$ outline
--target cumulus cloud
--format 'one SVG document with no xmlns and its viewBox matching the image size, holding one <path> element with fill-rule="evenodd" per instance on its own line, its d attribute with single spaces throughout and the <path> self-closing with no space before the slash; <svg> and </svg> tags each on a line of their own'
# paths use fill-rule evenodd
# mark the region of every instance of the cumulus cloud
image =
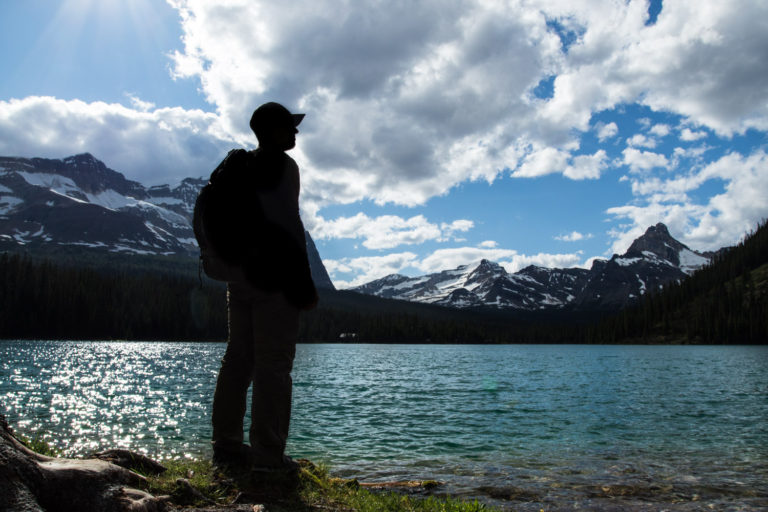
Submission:
<svg viewBox="0 0 768 512">
<path fill-rule="evenodd" d="M 209 101 L 216 106 L 225 127 L 244 136 L 247 132 L 244 110 L 272 97 L 308 112 L 302 149 L 317 201 L 333 202 L 352 201 L 361 199 L 417 205 L 467 179 L 493 179 L 505 168 L 514 169 L 517 177 L 534 177 L 566 170 L 569 154 L 575 147 L 574 130 L 586 130 L 593 112 L 637 101 L 659 110 L 677 113 L 726 134 L 766 124 L 768 109 L 764 104 L 766 64 L 753 58 L 768 38 L 753 20 L 762 18 L 766 9 L 750 2 L 706 2 L 693 5 L 665 5 L 655 24 L 646 27 L 647 7 L 643 2 L 542 2 L 536 10 L 517 3 L 506 5 L 485 2 L 429 1 L 412 4 L 385 4 L 362 1 L 348 4 L 341 10 L 325 1 L 285 6 L 267 2 L 210 3 L 199 0 L 173 0 L 183 19 L 185 49 L 175 55 L 175 71 L 182 76 L 199 78 Z M 566 53 L 558 34 L 547 25 L 548 19 L 568 24 L 578 36 Z M 543 78 L 554 76 L 552 97 L 544 100 L 531 97 L 531 91 Z M 617 135 L 617 125 L 609 123 L 599 130 L 601 140 Z M 737 77 L 752 79 L 737 81 L 743 95 L 731 94 Z M 358 186 L 344 189 L 352 177 Z"/>
<path fill-rule="evenodd" d="M 178 76 L 199 78 L 209 101 L 216 106 L 225 127 L 244 136 L 247 131 L 244 111 L 269 98 L 309 113 L 302 128 L 301 150 L 307 161 L 307 181 L 314 186 L 316 202 L 339 202 L 338 192 L 353 178 L 359 186 L 340 197 L 348 202 L 365 198 L 415 206 L 467 179 L 493 179 L 502 169 L 515 165 L 516 134 L 529 131 L 535 109 L 527 94 L 560 57 L 559 38 L 548 28 L 543 13 L 514 6 L 434 0 L 412 4 L 361 2 L 347 3 L 343 9 L 329 1 L 295 4 L 290 8 L 270 2 L 211 2 L 173 0 L 182 16 L 185 48 L 174 56 Z"/>
<path fill-rule="evenodd" d="M 615 137 L 618 133 L 618 127 L 615 122 L 611 122 L 606 124 L 602 123 L 596 124 L 597 131 L 597 135 L 600 142 L 603 142 L 611 138 Z"/>
<path fill-rule="evenodd" d="M 681 131 L 680 139 L 687 142 L 694 141 L 707 137 L 707 133 L 703 131 L 694 131 L 688 128 L 683 128 Z"/>
<path fill-rule="evenodd" d="M 666 168 L 669 164 L 669 162 L 665 155 L 658 153 L 647 151 L 643 151 L 630 147 L 623 150 L 623 163 L 630 167 L 631 172 L 638 172 L 650 170 L 657 167 Z"/>
<path fill-rule="evenodd" d="M 527 266 L 532 265 L 547 267 L 570 267 L 578 265 L 582 259 L 580 253 L 562 254 L 551 254 L 541 253 L 533 255 L 520 254 L 515 250 L 506 249 L 495 247 L 491 248 L 477 247 L 458 247 L 456 248 L 439 249 L 421 260 L 411 264 L 425 274 L 453 268 L 483 259 L 498 262 L 510 273 L 514 273 Z"/>
<path fill-rule="evenodd" d="M 531 152 L 526 157 L 518 169 L 514 171 L 513 177 L 525 178 L 536 177 L 563 171 L 566 166 L 570 156 L 568 152 L 562 151 L 552 147 L 544 147 Z"/>
<path fill-rule="evenodd" d="M 591 155 L 581 155 L 573 156 L 568 152 L 549 147 L 532 151 L 525 157 L 522 163 L 511 175 L 516 178 L 531 178 L 556 173 L 561 173 L 568 178 L 576 180 L 599 178 L 602 171 L 608 167 L 608 160 L 606 152 L 601 149 Z"/>
<path fill-rule="evenodd" d="M 655 148 L 657 143 L 655 139 L 646 136 L 642 134 L 638 133 L 627 139 L 627 145 L 635 147 L 640 147 Z"/>
<path fill-rule="evenodd" d="M 79 152 L 89 152 L 129 178 L 149 185 L 167 183 L 174 184 L 187 177 L 208 175 L 232 146 L 232 141 L 221 128 L 216 115 L 200 111 L 177 108 L 153 109 L 151 104 L 132 98 L 142 108 L 138 110 L 119 105 L 100 102 L 87 103 L 77 100 L 67 101 L 50 97 L 30 97 L 20 100 L 0 101 L 0 154 L 27 157 L 63 158 Z"/>
<path fill-rule="evenodd" d="M 768 126 L 768 104 L 763 100 L 768 94 L 768 63 L 761 57 L 768 42 L 768 33 L 762 24 L 754 21 L 765 19 L 768 14 L 768 4 L 751 0 L 686 2 L 665 2 L 656 22 L 650 26 L 644 25 L 648 17 L 646 2 L 613 2 L 607 1 L 548 2 L 545 8 L 550 15 L 570 16 L 583 30 L 581 37 L 570 48 L 562 69 L 555 82 L 554 95 L 544 111 L 545 116 L 575 127 L 584 127 L 592 112 L 624 103 L 638 102 L 655 110 L 679 114 L 699 125 L 709 127 L 721 136 L 742 133 L 750 128 L 765 130 Z"/>
<path fill-rule="evenodd" d="M 404 252 L 400 253 L 392 253 L 381 256 L 372 256 L 352 258 L 345 258 L 338 260 L 324 258 L 323 263 L 331 276 L 336 287 L 347 288 L 358 286 L 387 275 L 398 273 L 404 269 L 413 265 L 417 259 L 417 255 L 411 252 Z M 344 280 L 336 277 L 337 273 L 353 274 L 354 278 Z"/>
<path fill-rule="evenodd" d="M 664 137 L 671 133 L 671 128 L 669 125 L 660 123 L 661 124 L 656 124 L 649 129 L 650 133 L 659 137 Z"/>
<path fill-rule="evenodd" d="M 609 167 L 609 160 L 605 151 L 601 149 L 591 155 L 579 155 L 572 158 L 572 163 L 567 166 L 563 172 L 564 176 L 575 180 L 588 179 L 598 179 L 603 171 Z"/>
<path fill-rule="evenodd" d="M 629 224 L 611 231 L 614 241 L 612 248 L 613 253 L 623 253 L 635 238 L 641 235 L 648 226 L 658 222 L 664 222 L 674 236 L 696 250 L 715 250 L 735 243 L 740 235 L 754 229 L 758 220 L 768 218 L 768 155 L 761 149 L 748 156 L 731 153 L 687 174 L 666 179 L 655 177 L 633 181 L 633 191 L 639 203 L 607 209 L 607 213 L 621 220 L 628 220 Z M 694 192 L 710 180 L 725 182 L 724 192 L 713 196 L 704 202 L 696 202 Z"/>
<path fill-rule="evenodd" d="M 469 231 L 474 225 L 474 221 L 461 219 L 448 223 L 435 224 L 430 222 L 422 215 L 417 215 L 406 219 L 393 215 L 385 215 L 373 218 L 359 212 L 356 216 L 346 217 L 341 217 L 331 220 L 315 219 L 313 223 L 313 237 L 320 239 L 363 239 L 362 245 L 369 249 L 390 249 L 403 245 L 414 245 L 423 243 L 431 240 L 441 242 L 455 239 L 455 233 Z"/>
<path fill-rule="evenodd" d="M 582 257 L 580 253 L 553 254 L 539 253 L 534 255 L 516 254 L 511 259 L 500 262 L 508 272 L 514 273 L 526 267 L 531 265 L 549 268 L 568 268 L 582 266 L 581 261 Z"/>
<path fill-rule="evenodd" d="M 593 238 L 593 234 L 583 234 L 577 231 L 574 231 L 570 233 L 565 235 L 556 236 L 554 240 L 569 242 L 574 242 Z"/>
</svg>

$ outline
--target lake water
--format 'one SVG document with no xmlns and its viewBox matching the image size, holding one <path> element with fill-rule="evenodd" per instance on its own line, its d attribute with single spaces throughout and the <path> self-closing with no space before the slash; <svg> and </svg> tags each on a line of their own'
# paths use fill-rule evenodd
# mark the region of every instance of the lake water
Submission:
<svg viewBox="0 0 768 512">
<path fill-rule="evenodd" d="M 294 372 L 294 399 L 289 454 L 328 463 L 334 473 L 363 481 L 429 479 L 446 482 L 435 492 L 479 499 L 509 510 L 759 510 L 768 508 L 768 347 L 508 345 L 321 345 L 299 345 Z M 210 403 L 224 343 L 52 342 L 0 341 L 0 410 L 17 430 L 41 437 L 73 456 L 111 447 L 125 447 L 157 457 L 210 456 Z"/>
</svg>

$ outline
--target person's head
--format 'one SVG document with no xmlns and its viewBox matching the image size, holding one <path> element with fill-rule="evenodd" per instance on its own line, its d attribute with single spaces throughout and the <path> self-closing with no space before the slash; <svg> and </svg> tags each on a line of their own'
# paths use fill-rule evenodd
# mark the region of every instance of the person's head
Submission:
<svg viewBox="0 0 768 512">
<path fill-rule="evenodd" d="M 258 139 L 260 147 L 277 149 L 284 151 L 293 148 L 295 144 L 295 136 L 298 132 L 297 127 L 304 117 L 304 114 L 293 114 L 280 104 L 274 102 L 270 102 L 262 105 L 254 111 L 250 121 L 250 126 Z"/>
</svg>

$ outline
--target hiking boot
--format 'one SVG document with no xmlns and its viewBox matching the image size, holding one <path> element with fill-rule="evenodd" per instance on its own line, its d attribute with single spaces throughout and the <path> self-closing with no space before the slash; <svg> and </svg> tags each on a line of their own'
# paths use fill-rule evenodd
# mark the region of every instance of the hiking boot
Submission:
<svg viewBox="0 0 768 512">
<path fill-rule="evenodd" d="M 252 455 L 250 446 L 243 444 L 238 445 L 214 445 L 214 448 L 212 460 L 214 467 L 223 471 L 244 471 L 248 470 L 252 462 Z"/>
<path fill-rule="evenodd" d="M 282 455 L 282 461 L 276 464 L 262 464 L 256 463 L 251 469 L 252 472 L 259 473 L 272 473 L 276 472 L 285 473 L 296 473 L 299 471 L 300 467 L 299 463 L 295 461 L 290 457 L 286 455 Z"/>
</svg>

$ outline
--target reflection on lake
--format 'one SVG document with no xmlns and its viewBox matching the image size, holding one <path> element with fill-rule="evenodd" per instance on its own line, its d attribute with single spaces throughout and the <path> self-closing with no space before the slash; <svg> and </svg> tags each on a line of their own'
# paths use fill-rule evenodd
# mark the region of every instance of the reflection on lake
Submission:
<svg viewBox="0 0 768 512">
<path fill-rule="evenodd" d="M 647 510 L 708 510 L 740 505 L 746 511 L 768 505 L 768 347 L 528 346 L 330 345 L 299 345 L 294 373 L 294 411 L 288 450 L 293 456 L 328 462 L 337 474 L 364 479 L 436 479 L 447 482 L 439 492 L 478 497 L 517 510 L 617 506 Z M 108 447 L 126 447 L 155 456 L 209 456 L 211 395 L 224 345 L 212 343 L 31 342 L 0 341 L 0 403 L 10 423 L 22 432 L 45 432 L 45 439 L 70 454 L 80 455 Z"/>
</svg>

